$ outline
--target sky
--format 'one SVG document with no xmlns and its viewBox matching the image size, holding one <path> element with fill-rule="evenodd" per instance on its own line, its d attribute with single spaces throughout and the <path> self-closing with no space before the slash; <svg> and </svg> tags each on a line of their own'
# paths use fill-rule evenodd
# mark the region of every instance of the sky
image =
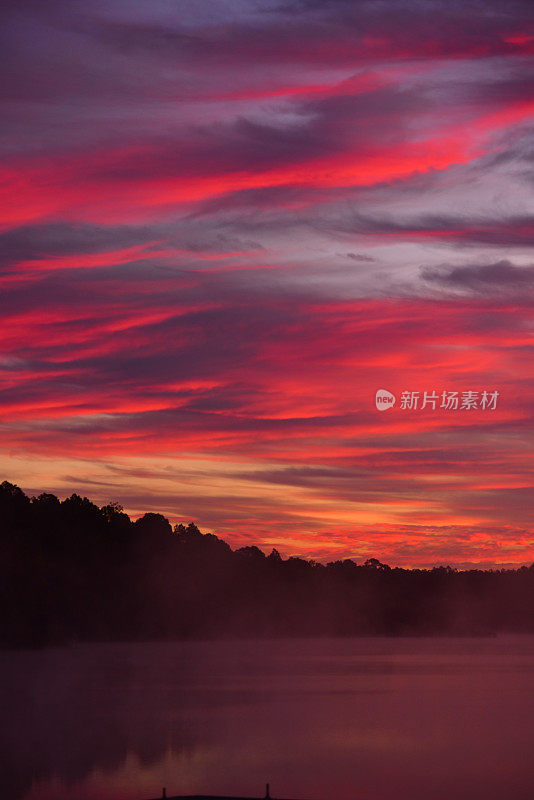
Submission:
<svg viewBox="0 0 534 800">
<path fill-rule="evenodd" d="M 528 2 L 350 0 L 97 0 L 93 2 L 20 0 L 2 4 L 1 47 L 6 78 L 2 81 L 0 269 L 0 476 L 31 493 L 84 494 L 99 504 L 118 501 L 135 518 L 150 510 L 218 534 L 234 547 L 252 545 L 322 561 L 375 557 L 394 566 L 510 567 L 534 562 L 534 137 L 534 6 Z M 374 402 L 378 389 L 394 394 L 395 406 L 381 411 Z"/>
</svg>

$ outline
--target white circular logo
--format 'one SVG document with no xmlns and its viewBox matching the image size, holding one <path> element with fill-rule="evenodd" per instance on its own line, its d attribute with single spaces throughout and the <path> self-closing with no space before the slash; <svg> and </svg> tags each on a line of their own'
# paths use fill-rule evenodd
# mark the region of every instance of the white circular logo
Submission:
<svg viewBox="0 0 534 800">
<path fill-rule="evenodd" d="M 381 411 L 387 410 L 391 408 L 395 405 L 396 399 L 394 395 L 390 392 L 384 389 L 380 389 L 376 391 L 375 400 L 376 408 Z"/>
</svg>

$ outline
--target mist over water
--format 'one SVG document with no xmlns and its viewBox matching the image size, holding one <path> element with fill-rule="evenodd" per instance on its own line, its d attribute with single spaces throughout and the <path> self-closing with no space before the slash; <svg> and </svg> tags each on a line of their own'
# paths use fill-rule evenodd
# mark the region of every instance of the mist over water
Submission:
<svg viewBox="0 0 534 800">
<path fill-rule="evenodd" d="M 169 794 L 213 793 L 261 796 L 268 780 L 273 796 L 316 800 L 462 798 L 526 798 L 532 795 L 531 743 L 534 737 L 534 636 L 506 636 L 495 638 L 379 638 L 167 643 L 91 644 L 37 651 L 4 651 L 0 655 L 2 729 L 1 736 L 3 796 L 20 800 L 139 800 L 159 796 L 164 785 Z"/>
</svg>

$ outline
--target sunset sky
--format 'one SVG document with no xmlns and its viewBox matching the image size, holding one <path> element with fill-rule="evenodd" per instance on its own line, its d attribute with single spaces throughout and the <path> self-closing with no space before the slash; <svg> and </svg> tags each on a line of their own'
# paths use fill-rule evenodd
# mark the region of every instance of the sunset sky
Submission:
<svg viewBox="0 0 534 800">
<path fill-rule="evenodd" d="M 133 517 L 152 510 L 214 532 L 235 547 L 251 544 L 320 560 L 376 557 L 393 565 L 520 565 L 534 562 L 534 3 L 347 0 L 90 0 L 21 0 L 3 5 L 2 52 L 7 79 L 2 82 L 0 278 L 0 476 L 30 493 L 83 494 L 100 504 L 118 500 Z M 497 408 L 420 408 L 425 392 L 498 392 Z M 396 394 L 395 408 L 381 412 L 374 407 L 378 388 Z M 418 409 L 401 408 L 403 391 L 420 392 Z"/>
</svg>

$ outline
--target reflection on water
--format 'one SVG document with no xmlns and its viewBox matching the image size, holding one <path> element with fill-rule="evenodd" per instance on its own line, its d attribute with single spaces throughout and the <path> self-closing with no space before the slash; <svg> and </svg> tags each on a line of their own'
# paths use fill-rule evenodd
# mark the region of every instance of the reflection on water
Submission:
<svg viewBox="0 0 534 800">
<path fill-rule="evenodd" d="M 215 793 L 260 796 L 268 779 L 274 795 L 329 800 L 441 800 L 531 798 L 534 788 L 531 749 L 534 738 L 534 637 L 504 637 L 495 639 L 377 639 L 85 645 L 72 648 L 0 653 L 1 752 L 3 797 L 30 800 L 139 800 L 160 795 L 162 785 L 171 793 Z"/>
</svg>

